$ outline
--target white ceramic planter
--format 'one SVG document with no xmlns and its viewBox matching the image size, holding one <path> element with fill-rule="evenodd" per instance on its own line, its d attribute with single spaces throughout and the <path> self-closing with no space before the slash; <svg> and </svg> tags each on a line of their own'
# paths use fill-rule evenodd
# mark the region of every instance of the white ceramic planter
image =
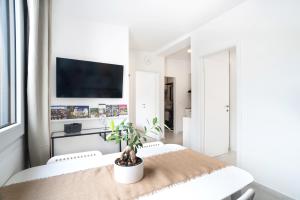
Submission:
<svg viewBox="0 0 300 200">
<path fill-rule="evenodd" d="M 120 183 L 127 184 L 134 183 L 139 181 L 143 178 L 144 172 L 144 163 L 142 159 L 142 162 L 139 164 L 135 166 L 120 166 L 116 164 L 114 164 L 114 177 L 116 181 Z"/>
</svg>

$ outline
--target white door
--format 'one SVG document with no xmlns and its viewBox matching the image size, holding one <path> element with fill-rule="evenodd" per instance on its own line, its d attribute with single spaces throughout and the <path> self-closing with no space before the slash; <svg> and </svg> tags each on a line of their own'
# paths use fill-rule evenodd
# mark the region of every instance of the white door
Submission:
<svg viewBox="0 0 300 200">
<path fill-rule="evenodd" d="M 219 53 L 204 57 L 203 61 L 204 65 L 205 83 L 205 122 L 204 149 L 206 154 L 211 156 L 215 156 L 223 154 L 228 152 L 229 146 L 229 79 L 229 51 L 223 51 Z"/>
<path fill-rule="evenodd" d="M 136 126 L 139 128 L 143 128 L 146 124 L 147 120 L 151 121 L 154 117 L 158 117 L 159 113 L 159 74 L 150 72 L 137 71 L 136 74 Z"/>
</svg>

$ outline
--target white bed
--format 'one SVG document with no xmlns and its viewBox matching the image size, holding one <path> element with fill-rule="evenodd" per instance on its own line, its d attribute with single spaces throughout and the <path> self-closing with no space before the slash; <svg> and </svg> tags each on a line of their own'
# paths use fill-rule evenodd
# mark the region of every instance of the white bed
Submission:
<svg viewBox="0 0 300 200">
<path fill-rule="evenodd" d="M 210 174 L 204 175 L 184 183 L 177 184 L 154 193 L 140 198 L 144 200 L 172 199 L 186 199 L 217 200 L 226 198 L 239 191 L 249 184 L 254 181 L 253 177 L 247 172 L 239 168 L 233 166 L 229 166 L 216 171 Z M 115 159 L 120 153 L 116 153 L 114 154 L 110 154 L 95 158 L 91 158 L 61 162 L 59 162 L 27 169 L 16 174 L 5 184 L 7 185 L 32 180 L 54 176 L 73 172 L 86 169 L 98 167 L 110 164 L 112 164 Z M 145 157 L 183 149 L 183 146 L 172 144 L 167 144 L 160 147 L 153 147 L 142 149 L 138 152 L 138 156 Z"/>
</svg>

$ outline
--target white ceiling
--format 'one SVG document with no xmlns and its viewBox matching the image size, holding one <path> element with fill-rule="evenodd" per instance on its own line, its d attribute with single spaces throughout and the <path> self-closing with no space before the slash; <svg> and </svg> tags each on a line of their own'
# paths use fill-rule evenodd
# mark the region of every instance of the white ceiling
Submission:
<svg viewBox="0 0 300 200">
<path fill-rule="evenodd" d="M 190 60 L 191 56 L 190 52 L 189 54 L 188 51 L 191 48 L 189 47 L 182 49 L 173 54 L 172 54 L 166 57 L 169 59 L 185 60 Z"/>
<path fill-rule="evenodd" d="M 244 1 L 245 0 L 57 0 L 64 8 L 68 8 L 65 11 L 69 17 L 77 17 L 83 19 L 95 20 L 103 23 L 127 26 L 130 28 L 131 49 L 134 49 L 148 51 L 154 51 L 160 48 L 185 34 L 189 33 L 202 24 Z"/>
</svg>

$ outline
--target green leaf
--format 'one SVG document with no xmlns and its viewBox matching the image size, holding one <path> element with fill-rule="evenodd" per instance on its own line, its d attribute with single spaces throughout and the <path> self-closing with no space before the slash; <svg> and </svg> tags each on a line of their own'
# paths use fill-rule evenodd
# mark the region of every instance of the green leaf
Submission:
<svg viewBox="0 0 300 200">
<path fill-rule="evenodd" d="M 126 134 L 122 137 L 125 138 L 123 140 L 127 141 L 128 139 L 128 134 Z"/>
<path fill-rule="evenodd" d="M 121 138 L 120 137 L 116 137 L 115 141 L 116 143 L 117 144 L 121 142 Z"/>
<path fill-rule="evenodd" d="M 114 132 L 115 130 L 115 132 L 119 131 L 119 125 L 115 126 Z"/>
<path fill-rule="evenodd" d="M 155 129 L 159 134 L 160 130 L 160 127 L 155 127 Z"/>
<path fill-rule="evenodd" d="M 117 139 L 118 137 L 119 136 L 114 133 L 112 133 L 108 135 L 107 134 L 106 138 L 108 141 L 112 141 Z"/>
<path fill-rule="evenodd" d="M 135 144 L 138 140 L 138 136 L 136 134 L 133 138 L 133 142 L 131 143 Z"/>
<path fill-rule="evenodd" d="M 140 142 L 135 145 L 138 147 L 142 147 L 143 146 L 141 142 Z"/>
<path fill-rule="evenodd" d="M 109 124 L 111 131 L 113 131 L 115 130 L 115 125 L 114 120 L 111 120 L 110 122 L 110 126 Z"/>
<path fill-rule="evenodd" d="M 153 123 L 154 126 L 158 121 L 158 118 L 156 117 L 154 117 L 152 121 Z"/>
<path fill-rule="evenodd" d="M 125 118 L 120 124 L 120 125 L 125 126 Z"/>
</svg>

